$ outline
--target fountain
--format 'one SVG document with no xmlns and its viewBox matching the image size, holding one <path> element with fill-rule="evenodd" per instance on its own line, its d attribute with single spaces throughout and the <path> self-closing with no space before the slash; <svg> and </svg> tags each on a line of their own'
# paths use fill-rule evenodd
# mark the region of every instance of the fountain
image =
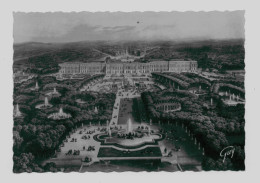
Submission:
<svg viewBox="0 0 260 183">
<path fill-rule="evenodd" d="M 50 108 L 53 106 L 48 102 L 48 98 L 46 96 L 44 99 L 44 103 L 42 104 L 36 105 L 35 108 L 40 109 L 45 109 Z"/>
<path fill-rule="evenodd" d="M 92 126 L 92 123 L 90 121 L 89 126 Z"/>
<path fill-rule="evenodd" d="M 16 109 L 16 113 L 19 114 L 21 113 L 19 109 L 19 104 L 17 102 Z"/>
<path fill-rule="evenodd" d="M 39 86 L 37 80 L 36 82 L 35 87 L 30 88 L 30 90 L 35 91 L 39 90 Z"/>
<path fill-rule="evenodd" d="M 199 94 L 201 90 L 201 84 L 199 87 Z"/>
<path fill-rule="evenodd" d="M 130 118 L 129 118 L 127 122 L 127 128 L 126 129 L 127 133 L 131 133 L 132 131 L 132 122 Z"/>
<path fill-rule="evenodd" d="M 94 112 L 97 113 L 98 113 L 98 111 L 97 107 L 95 107 Z"/>
<path fill-rule="evenodd" d="M 61 114 L 63 114 L 63 109 L 61 107 L 59 110 L 59 114 L 63 115 Z"/>
<path fill-rule="evenodd" d="M 211 97 L 211 107 L 213 104 L 213 99 Z"/>
<path fill-rule="evenodd" d="M 53 113 L 47 117 L 55 120 L 57 120 L 64 119 L 72 117 L 70 116 L 72 115 L 65 113 L 64 113 L 62 108 L 60 108 L 58 113 Z"/>
<path fill-rule="evenodd" d="M 227 90 L 225 94 L 227 95 L 225 96 L 228 96 Z"/>
<path fill-rule="evenodd" d="M 21 115 L 21 113 L 19 109 L 19 105 L 17 104 L 15 109 L 14 116 L 16 117 L 20 117 Z"/>
<path fill-rule="evenodd" d="M 58 93 L 56 89 L 56 87 L 54 87 L 54 89 L 53 94 L 57 94 Z"/>
<path fill-rule="evenodd" d="M 108 133 L 109 137 L 111 137 L 111 133 L 112 135 L 110 128 L 108 126 Z"/>
<path fill-rule="evenodd" d="M 51 90 L 50 92 L 45 95 L 47 95 L 53 97 L 51 96 L 58 97 L 61 95 L 56 89 L 56 87 L 54 87 L 52 92 Z"/>
<path fill-rule="evenodd" d="M 107 128 L 107 132 L 109 136 L 110 138 L 111 136 L 111 131 L 108 119 L 106 122 Z"/>
<path fill-rule="evenodd" d="M 48 100 L 48 98 L 46 96 L 45 99 L 44 105 L 47 106 L 49 105 Z"/>
<path fill-rule="evenodd" d="M 112 145 L 117 144 L 121 146 L 123 146 L 128 149 L 136 149 L 148 145 L 156 145 L 156 144 L 158 140 L 162 140 L 164 138 L 163 135 L 158 132 L 153 132 L 151 127 L 148 125 L 139 125 L 137 130 L 136 128 L 135 130 L 135 126 L 131 118 L 128 118 L 125 122 L 125 124 L 122 130 L 122 126 L 117 126 L 113 129 L 110 128 L 108 124 L 107 129 L 104 133 L 97 134 L 96 137 L 97 141 L 102 142 L 108 145 Z M 131 146 L 131 148 L 126 147 Z"/>
<path fill-rule="evenodd" d="M 36 84 L 35 89 L 38 90 L 39 89 L 38 82 L 36 82 Z"/>
</svg>

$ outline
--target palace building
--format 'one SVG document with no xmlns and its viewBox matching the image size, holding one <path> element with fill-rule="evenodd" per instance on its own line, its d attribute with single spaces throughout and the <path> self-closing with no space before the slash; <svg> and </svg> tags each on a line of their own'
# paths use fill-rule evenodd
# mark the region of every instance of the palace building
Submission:
<svg viewBox="0 0 260 183">
<path fill-rule="evenodd" d="M 149 74 L 153 72 L 178 72 L 176 73 L 185 72 L 196 72 L 197 70 L 197 61 L 187 61 L 173 60 L 171 61 L 154 61 L 146 63 L 136 62 L 127 63 L 125 62 L 113 62 L 107 63 L 95 62 L 87 63 L 73 62 L 69 62 L 60 64 L 58 65 L 62 68 L 60 70 L 60 74 L 88 74 L 92 75 L 96 74 L 119 75 L 126 75 L 145 74 Z"/>
</svg>

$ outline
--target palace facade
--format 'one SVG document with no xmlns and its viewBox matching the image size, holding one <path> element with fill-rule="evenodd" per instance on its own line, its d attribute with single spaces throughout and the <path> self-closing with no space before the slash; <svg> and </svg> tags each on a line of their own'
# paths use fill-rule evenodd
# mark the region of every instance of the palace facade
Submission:
<svg viewBox="0 0 260 183">
<path fill-rule="evenodd" d="M 97 74 L 117 75 L 132 74 L 149 74 L 153 72 L 178 72 L 176 73 L 185 72 L 196 72 L 197 70 L 197 61 L 182 61 L 175 60 L 171 61 L 154 61 L 146 63 L 136 62 L 129 63 L 121 62 L 102 63 L 98 62 L 85 63 L 75 62 L 70 62 L 59 64 L 60 68 L 60 74 L 88 74 L 92 75 Z"/>
</svg>

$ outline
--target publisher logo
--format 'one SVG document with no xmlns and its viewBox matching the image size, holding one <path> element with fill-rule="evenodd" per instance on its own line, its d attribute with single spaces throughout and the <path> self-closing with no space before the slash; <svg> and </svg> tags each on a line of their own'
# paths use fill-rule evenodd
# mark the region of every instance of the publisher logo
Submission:
<svg viewBox="0 0 260 183">
<path fill-rule="evenodd" d="M 223 159 L 223 164 L 228 156 L 229 157 L 232 158 L 234 154 L 235 150 L 236 149 L 232 146 L 229 146 L 225 148 L 220 152 L 220 157 L 224 158 Z"/>
</svg>

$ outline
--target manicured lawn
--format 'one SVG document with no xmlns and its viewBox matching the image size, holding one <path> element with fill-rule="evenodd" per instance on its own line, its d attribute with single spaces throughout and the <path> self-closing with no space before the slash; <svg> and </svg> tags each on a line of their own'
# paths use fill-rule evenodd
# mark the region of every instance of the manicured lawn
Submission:
<svg viewBox="0 0 260 183">
<path fill-rule="evenodd" d="M 136 151 L 123 151 L 112 148 L 101 147 L 99 150 L 98 157 L 161 157 L 162 155 L 159 147 L 148 147 L 144 149 Z"/>
<path fill-rule="evenodd" d="M 140 122 L 139 121 L 135 121 L 135 120 L 132 113 L 133 113 L 132 108 L 133 103 L 133 99 L 132 98 L 130 99 L 121 99 L 120 104 L 118 120 L 118 125 L 122 125 L 126 124 L 129 118 L 130 118 L 133 124 L 140 124 Z"/>
<path fill-rule="evenodd" d="M 182 126 L 175 126 L 174 124 L 170 125 L 161 125 L 161 128 L 167 131 L 167 133 L 166 138 L 162 141 L 159 142 L 160 145 L 162 153 L 166 147 L 168 151 L 172 150 L 173 154 L 177 156 L 178 161 L 181 165 L 186 164 L 194 164 L 198 165 L 201 161 L 202 157 L 202 149 L 199 150 L 197 145 L 194 145 L 194 141 L 192 141 L 185 131 L 185 130 L 180 127 Z M 179 151 L 177 151 L 173 150 L 177 147 L 181 147 Z M 173 130 L 172 134 L 169 132 Z"/>
</svg>

